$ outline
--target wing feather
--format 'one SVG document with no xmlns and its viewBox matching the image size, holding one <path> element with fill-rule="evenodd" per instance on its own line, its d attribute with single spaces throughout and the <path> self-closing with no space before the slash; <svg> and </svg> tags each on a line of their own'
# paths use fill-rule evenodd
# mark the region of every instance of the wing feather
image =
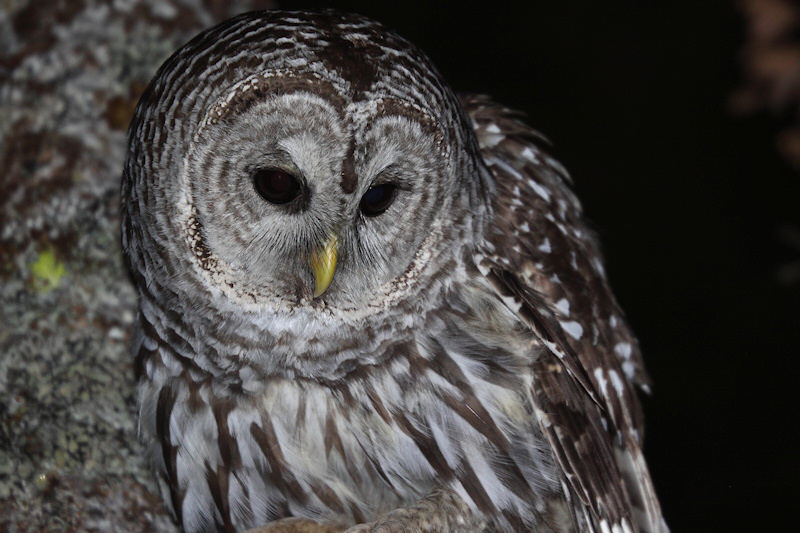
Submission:
<svg viewBox="0 0 800 533">
<path fill-rule="evenodd" d="M 581 205 L 569 187 L 570 179 L 565 170 L 540 147 L 547 140 L 518 119 L 519 114 L 492 102 L 486 96 L 462 96 L 461 100 L 476 131 L 483 158 L 497 188 L 492 204 L 493 216 L 480 248 L 475 255 L 475 263 L 502 301 L 537 336 L 546 350 L 534 357 L 534 391 L 537 417 L 558 461 L 571 496 L 590 510 L 576 513 L 576 519 L 589 530 L 616 530 L 667 531 L 641 450 L 643 415 L 635 387 L 649 391 L 650 380 L 644 368 L 639 347 L 608 285 L 597 240 L 583 218 Z"/>
</svg>

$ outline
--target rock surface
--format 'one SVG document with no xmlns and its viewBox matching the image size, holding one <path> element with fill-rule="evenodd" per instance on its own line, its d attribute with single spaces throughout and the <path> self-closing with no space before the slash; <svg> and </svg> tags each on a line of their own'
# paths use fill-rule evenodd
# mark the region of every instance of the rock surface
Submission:
<svg viewBox="0 0 800 533">
<path fill-rule="evenodd" d="M 0 510 L 0 531 L 170 531 L 176 529 L 162 505 L 136 439 L 135 386 L 128 337 L 136 313 L 136 295 L 123 262 L 119 241 L 119 180 L 126 147 L 126 130 L 137 100 L 160 64 L 177 48 L 200 30 L 242 11 L 271 7 L 266 1 L 164 0 L 12 0 L 0 3 Z"/>
</svg>

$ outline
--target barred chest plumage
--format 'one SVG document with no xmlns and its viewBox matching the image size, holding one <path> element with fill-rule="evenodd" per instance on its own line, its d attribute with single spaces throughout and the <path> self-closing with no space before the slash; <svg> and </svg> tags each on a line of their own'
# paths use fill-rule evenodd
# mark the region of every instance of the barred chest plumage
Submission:
<svg viewBox="0 0 800 533">
<path fill-rule="evenodd" d="M 358 366 L 345 376 L 331 382 L 281 377 L 263 381 L 260 390 L 238 390 L 206 375 L 156 338 L 156 328 L 144 323 L 140 353 L 145 377 L 140 388 L 140 433 L 158 467 L 161 490 L 187 531 L 215 530 L 218 523 L 230 529 L 244 529 L 286 516 L 301 516 L 325 522 L 362 523 L 391 510 L 413 504 L 437 486 L 451 486 L 473 509 L 495 518 L 502 529 L 532 528 L 545 513 L 566 514 L 557 508 L 564 498 L 555 465 L 533 416 L 531 359 L 525 355 L 538 348 L 505 308 L 495 304 L 484 286 L 462 287 L 448 298 L 448 306 L 425 317 L 426 326 L 409 339 L 390 346 L 380 364 Z M 507 328 L 502 347 L 482 333 L 499 326 Z"/>
</svg>

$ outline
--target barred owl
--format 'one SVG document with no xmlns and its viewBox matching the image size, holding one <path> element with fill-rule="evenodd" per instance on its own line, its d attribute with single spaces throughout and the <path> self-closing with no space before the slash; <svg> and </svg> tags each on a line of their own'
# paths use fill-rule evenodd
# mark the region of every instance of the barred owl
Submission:
<svg viewBox="0 0 800 533">
<path fill-rule="evenodd" d="M 168 508 L 185 531 L 244 530 L 268 524 L 318 524 L 321 529 L 406 530 L 666 531 L 642 452 L 642 413 L 635 388 L 648 386 L 636 342 L 608 286 L 596 240 L 585 223 L 565 170 L 544 151 L 542 139 L 510 110 L 483 96 L 456 96 L 420 49 L 364 17 L 328 12 L 249 12 L 208 30 L 181 48 L 163 65 L 141 99 L 131 126 L 122 187 L 122 242 L 141 300 L 134 350 L 139 376 L 139 432 Z"/>
</svg>

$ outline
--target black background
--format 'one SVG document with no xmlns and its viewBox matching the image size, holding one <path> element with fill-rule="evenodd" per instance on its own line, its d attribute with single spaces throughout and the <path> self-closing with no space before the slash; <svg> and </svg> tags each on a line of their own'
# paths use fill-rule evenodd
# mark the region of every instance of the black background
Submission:
<svg viewBox="0 0 800 533">
<path fill-rule="evenodd" d="M 654 395 L 645 400 L 647 421 L 646 454 L 667 519 L 673 531 L 776 531 L 800 503 L 797 390 L 800 348 L 800 287 L 779 286 L 775 274 L 780 265 L 800 258 L 800 253 L 778 240 L 778 228 L 788 223 L 800 227 L 800 176 L 779 158 L 773 145 L 778 120 L 767 116 L 738 119 L 729 112 L 728 101 L 741 76 L 738 58 L 746 31 L 733 1 L 617 2 L 373 2 L 361 1 L 281 2 L 282 8 L 331 7 L 372 16 L 421 46 L 457 91 L 481 92 L 528 114 L 528 122 L 554 141 L 554 153 L 572 173 L 587 215 L 602 236 L 611 283 L 642 344 L 648 368 L 655 382 Z"/>
</svg>

